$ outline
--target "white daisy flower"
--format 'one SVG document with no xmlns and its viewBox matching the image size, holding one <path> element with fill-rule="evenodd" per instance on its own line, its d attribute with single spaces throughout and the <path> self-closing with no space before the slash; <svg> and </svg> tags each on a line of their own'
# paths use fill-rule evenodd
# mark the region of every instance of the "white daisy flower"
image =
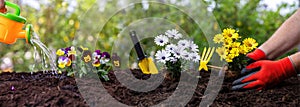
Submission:
<svg viewBox="0 0 300 107">
<path fill-rule="evenodd" d="M 162 46 L 166 45 L 169 41 L 168 37 L 163 35 L 160 35 L 154 38 L 156 39 L 154 40 L 157 45 Z"/>
<path fill-rule="evenodd" d="M 185 48 L 178 47 L 174 50 L 174 57 L 178 59 L 181 58 L 182 58 L 182 53 L 188 52 L 187 51 L 183 49 Z"/>
<path fill-rule="evenodd" d="M 181 57 L 185 60 L 191 60 L 191 57 L 189 52 L 185 51 L 184 50 L 181 54 Z"/>
<path fill-rule="evenodd" d="M 182 38 L 182 34 L 177 31 L 176 29 L 171 29 L 173 30 L 167 30 L 165 34 L 169 37 L 171 38 L 178 39 Z"/>
<path fill-rule="evenodd" d="M 193 40 L 192 42 L 191 40 L 189 43 L 188 49 L 189 47 L 190 51 L 195 52 L 199 52 L 198 45 L 194 44 Z"/>
<path fill-rule="evenodd" d="M 184 49 L 189 47 L 189 41 L 187 40 L 181 40 L 179 41 L 178 42 L 178 47 L 180 47 L 184 48 Z"/>
<path fill-rule="evenodd" d="M 170 57 L 170 61 L 173 62 L 177 62 L 178 60 L 178 59 L 174 57 Z"/>
<path fill-rule="evenodd" d="M 190 56 L 193 62 L 199 62 L 200 58 L 201 57 L 197 54 L 199 53 L 193 52 L 195 53 L 191 53 Z"/>
<path fill-rule="evenodd" d="M 166 46 L 166 51 L 171 52 L 169 53 L 174 53 L 174 52 L 177 47 L 175 44 L 170 44 Z"/>
<path fill-rule="evenodd" d="M 155 55 L 157 60 L 159 60 L 157 61 L 165 64 L 167 60 L 168 62 L 170 59 L 171 54 L 168 52 L 164 50 L 159 50 L 160 51 L 157 51 L 156 55 Z"/>
</svg>

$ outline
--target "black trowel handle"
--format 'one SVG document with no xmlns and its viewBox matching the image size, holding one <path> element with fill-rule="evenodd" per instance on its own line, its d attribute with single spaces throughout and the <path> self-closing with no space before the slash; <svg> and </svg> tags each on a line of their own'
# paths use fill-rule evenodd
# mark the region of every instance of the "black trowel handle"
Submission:
<svg viewBox="0 0 300 107">
<path fill-rule="evenodd" d="M 139 61 L 140 60 L 144 60 L 142 59 L 146 58 L 146 56 L 142 48 L 141 47 L 140 42 L 139 44 L 139 39 L 138 39 L 135 31 L 130 31 L 130 36 L 133 43 L 138 56 Z"/>
</svg>

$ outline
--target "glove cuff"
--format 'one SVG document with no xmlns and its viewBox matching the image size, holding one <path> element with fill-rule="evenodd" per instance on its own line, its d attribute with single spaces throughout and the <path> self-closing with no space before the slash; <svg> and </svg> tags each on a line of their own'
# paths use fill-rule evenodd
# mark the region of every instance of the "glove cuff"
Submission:
<svg viewBox="0 0 300 107">
<path fill-rule="evenodd" d="M 266 56 L 265 52 L 260 49 L 256 49 L 255 51 L 248 54 L 247 53 L 247 57 L 248 57 L 256 61 L 261 60 L 267 59 Z"/>
<path fill-rule="evenodd" d="M 300 74 L 300 72 L 297 67 L 293 60 L 289 55 L 288 57 L 293 66 L 296 73 L 299 74 Z"/>
<path fill-rule="evenodd" d="M 286 74 L 286 78 L 293 77 L 291 76 L 296 76 L 297 74 L 295 67 L 292 61 L 289 57 L 287 57 L 285 58 L 280 60 L 281 64 L 283 64 L 284 69 L 283 67 L 284 70 L 282 71 L 286 71 L 285 74 Z"/>
</svg>

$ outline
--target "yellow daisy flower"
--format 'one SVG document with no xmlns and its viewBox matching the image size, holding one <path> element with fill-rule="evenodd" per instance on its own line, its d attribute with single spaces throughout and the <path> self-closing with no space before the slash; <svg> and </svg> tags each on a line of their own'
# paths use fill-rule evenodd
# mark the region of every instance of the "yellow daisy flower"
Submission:
<svg viewBox="0 0 300 107">
<path fill-rule="evenodd" d="M 227 54 L 229 53 L 227 52 L 225 47 L 218 47 L 216 50 L 216 51 L 220 57 L 220 60 L 225 59 Z"/>
<path fill-rule="evenodd" d="M 215 36 L 213 40 L 215 43 L 220 43 L 224 42 L 224 38 L 222 34 L 219 34 L 215 35 Z"/>
<path fill-rule="evenodd" d="M 226 62 L 233 62 L 233 60 L 235 57 L 235 55 L 234 54 L 230 54 L 226 57 L 225 61 L 226 59 Z"/>
<path fill-rule="evenodd" d="M 235 42 L 233 43 L 232 43 L 230 47 L 233 48 L 239 48 L 241 44 L 240 42 Z"/>
<path fill-rule="evenodd" d="M 225 39 L 224 42 L 223 46 L 227 47 L 225 48 L 231 47 L 232 43 L 233 43 L 232 39 Z"/>
<path fill-rule="evenodd" d="M 240 38 L 239 34 L 237 33 L 233 33 L 231 38 L 237 40 Z"/>
<path fill-rule="evenodd" d="M 245 56 L 249 51 L 249 50 L 245 45 L 241 45 L 239 48 L 239 50 L 240 54 L 244 54 Z"/>
<path fill-rule="evenodd" d="M 258 44 L 255 39 L 251 38 L 247 38 L 243 40 L 243 43 L 247 48 L 251 49 L 247 51 L 249 51 L 254 49 L 257 48 Z"/>
<path fill-rule="evenodd" d="M 228 28 L 223 30 L 223 34 L 225 38 L 232 38 L 233 35 L 236 31 L 234 29 Z"/>
<path fill-rule="evenodd" d="M 228 28 L 223 30 L 222 34 L 219 34 L 215 35 L 214 40 L 213 38 L 214 43 L 223 43 L 223 46 L 216 49 L 216 51 L 219 55 L 221 60 L 224 59 L 227 61 L 225 62 L 233 62 L 233 60 L 235 57 L 239 57 L 242 54 L 246 55 L 249 52 L 256 48 L 257 48 L 258 44 L 255 39 L 251 38 L 247 38 L 242 41 L 243 42 L 238 42 L 241 37 L 239 34 L 239 32 L 234 29 L 230 28 Z"/>
<path fill-rule="evenodd" d="M 237 48 L 233 48 L 230 50 L 230 54 L 234 55 L 235 57 L 239 56 L 239 49 Z"/>
</svg>

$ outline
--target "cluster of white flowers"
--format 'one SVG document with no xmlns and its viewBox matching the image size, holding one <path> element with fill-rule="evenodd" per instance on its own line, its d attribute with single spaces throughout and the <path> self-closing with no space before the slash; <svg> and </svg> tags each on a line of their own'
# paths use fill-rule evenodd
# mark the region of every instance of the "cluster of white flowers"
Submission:
<svg viewBox="0 0 300 107">
<path fill-rule="evenodd" d="M 162 34 L 156 37 L 155 36 L 154 42 L 155 40 L 156 45 L 164 47 L 164 49 L 160 50 L 159 49 L 155 55 L 155 56 L 158 61 L 158 62 L 165 63 L 168 61 L 175 62 L 179 60 L 180 59 L 197 62 L 200 60 L 200 56 L 198 54 L 199 50 L 197 45 L 192 41 L 190 40 L 182 39 L 183 35 L 176 30 L 177 29 L 171 29 L 173 30 L 168 30 L 164 35 Z"/>
</svg>

